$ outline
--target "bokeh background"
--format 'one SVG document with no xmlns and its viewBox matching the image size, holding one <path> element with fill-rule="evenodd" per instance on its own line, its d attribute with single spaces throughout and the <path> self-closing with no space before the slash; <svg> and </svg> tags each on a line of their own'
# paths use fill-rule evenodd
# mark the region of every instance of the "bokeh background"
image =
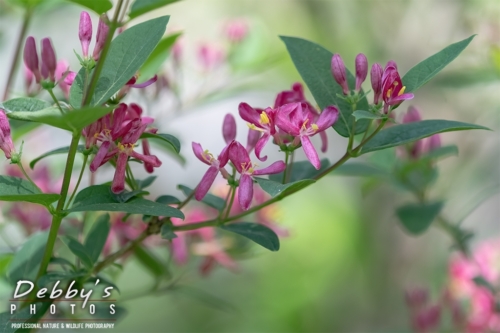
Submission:
<svg viewBox="0 0 500 333">
<path fill-rule="evenodd" d="M 476 233 L 473 244 L 500 236 L 499 174 L 500 78 L 500 1 L 490 0 L 184 0 L 142 17 L 136 22 L 164 14 L 171 15 L 168 31 L 183 31 L 183 69 L 181 103 L 172 101 L 172 96 L 166 93 L 155 101 L 148 101 L 145 94 L 131 95 L 129 101 L 139 100 L 156 119 L 161 132 L 172 133 L 181 139 L 186 161 L 183 165 L 169 155 L 160 155 L 164 165 L 159 169 L 159 179 L 152 188 L 152 194 L 178 194 L 175 186 L 180 183 L 195 187 L 206 167 L 191 156 L 191 141 L 200 142 L 214 153 L 224 146 L 220 128 L 225 113 L 236 114 L 239 102 L 265 107 L 272 104 L 276 94 L 300 79 L 278 35 L 305 37 L 341 55 L 352 71 L 355 54 L 365 52 L 370 63 L 395 60 L 401 73 L 449 44 L 477 34 L 470 46 L 446 69 L 418 92 L 412 104 L 418 106 L 427 119 L 449 119 L 485 125 L 494 130 L 446 133 L 441 137 L 445 144 L 457 143 L 461 154 L 440 162 L 440 177 L 430 196 L 446 199 L 445 215 L 452 221 L 464 220 L 463 225 Z M 404 290 L 421 285 L 437 294 L 446 283 L 451 240 L 436 227 L 418 237 L 407 235 L 399 225 L 393 209 L 412 198 L 389 184 L 372 188 L 366 180 L 333 175 L 277 204 L 279 223 L 290 230 L 290 237 L 282 239 L 281 251 L 274 253 L 255 247 L 241 263 L 238 274 L 219 268 L 207 277 L 199 277 L 196 262 L 173 272 L 187 288 L 150 293 L 154 278 L 132 257 L 118 279 L 125 314 L 114 331 L 121 332 L 409 332 L 408 312 L 404 302 Z M 28 33 L 38 38 L 51 36 L 59 58 L 66 58 L 74 69 L 79 68 L 72 49 L 79 51 L 78 20 L 81 8 L 61 2 L 48 2 L 35 16 Z M 224 25 L 231 19 L 246 20 L 250 32 L 234 66 L 224 64 L 209 72 L 201 70 L 195 50 L 202 44 L 222 46 Z M 2 91 L 21 21 L 21 11 L 0 0 L 0 79 Z M 28 161 L 42 152 L 68 144 L 69 136 L 61 131 L 40 129 L 25 140 L 25 156 Z M 324 156 L 334 161 L 343 154 L 347 141 L 332 130 L 328 133 L 331 147 Z M 1 231 L 17 245 L 23 242 L 23 232 L 4 218 Z M 55 177 L 61 173 L 63 160 L 56 157 L 47 160 Z M 247 130 L 243 121 L 238 121 L 238 138 L 245 142 Z M 0 297 L 7 299 L 12 289 L 0 281 Z M 18 73 L 15 92 L 23 92 L 22 73 Z M 107 180 L 112 174 L 112 169 L 99 173 L 98 180 Z M 266 147 L 266 153 L 276 157 L 273 147 Z M 167 246 L 157 252 L 167 258 Z M 396 111 L 401 113 L 408 103 Z"/>
</svg>

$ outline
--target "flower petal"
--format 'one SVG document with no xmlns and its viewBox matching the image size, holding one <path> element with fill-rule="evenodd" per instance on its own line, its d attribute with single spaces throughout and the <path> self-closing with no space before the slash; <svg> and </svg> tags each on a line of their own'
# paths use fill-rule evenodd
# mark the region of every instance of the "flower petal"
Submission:
<svg viewBox="0 0 500 333">
<path fill-rule="evenodd" d="M 268 166 L 268 167 L 256 170 L 253 173 L 253 175 L 259 175 L 276 174 L 282 172 L 286 169 L 286 165 L 284 161 L 277 161 Z"/>
<path fill-rule="evenodd" d="M 251 161 L 249 155 L 247 151 L 239 142 L 235 141 L 233 141 L 229 148 L 229 158 L 240 173 L 242 172 L 242 164 L 251 163 Z"/>
<path fill-rule="evenodd" d="M 195 199 L 199 201 L 203 199 L 208 192 L 214 181 L 219 172 L 218 168 L 214 166 L 211 166 L 206 172 L 203 177 L 196 189 L 195 192 Z"/>
<path fill-rule="evenodd" d="M 247 174 L 243 174 L 240 179 L 240 181 L 238 195 L 239 204 L 243 210 L 248 210 L 250 206 L 251 202 L 253 198 L 253 182 L 252 178 L 248 175 Z"/>
<path fill-rule="evenodd" d="M 204 151 L 202 147 L 199 143 L 192 142 L 192 148 L 195 155 L 199 160 L 208 165 L 210 165 L 210 163 L 205 159 L 204 155 Z"/>
<path fill-rule="evenodd" d="M 414 94 L 412 93 L 406 93 L 401 95 L 391 99 L 391 100 L 386 103 L 390 105 L 395 105 L 400 103 L 404 101 L 405 100 L 409 100 L 414 98 Z"/>
<path fill-rule="evenodd" d="M 223 121 L 223 124 L 222 131 L 225 142 L 228 144 L 236 138 L 237 130 L 236 120 L 232 114 L 228 113 L 225 117 Z"/>
<path fill-rule="evenodd" d="M 322 143 L 321 150 L 324 154 L 327 150 L 328 146 L 328 139 L 327 135 L 325 131 L 319 132 Z"/>
<path fill-rule="evenodd" d="M 257 143 L 255 149 L 255 153 L 257 158 L 261 161 L 265 161 L 267 160 L 267 156 L 263 156 L 263 157 L 260 156 L 262 151 L 264 147 L 268 141 L 270 137 L 270 134 L 266 133 L 257 141 Z"/>
<path fill-rule="evenodd" d="M 302 146 L 306 156 L 313 166 L 318 170 L 320 169 L 321 165 L 318 155 L 308 136 L 302 136 L 301 139 Z"/>
<path fill-rule="evenodd" d="M 316 123 L 317 126 L 319 131 L 323 131 L 330 127 L 335 123 L 338 118 L 339 112 L 338 108 L 335 106 L 327 106 L 323 111 L 319 116 L 319 117 Z"/>
<path fill-rule="evenodd" d="M 90 168 L 91 172 L 95 172 L 103 163 L 104 159 L 106 156 L 108 152 L 111 142 L 107 141 L 106 141 L 101 144 L 101 145 L 98 151 L 90 165 Z"/>
<path fill-rule="evenodd" d="M 219 164 L 219 168 L 222 168 L 228 163 L 229 159 L 229 148 L 231 145 L 231 143 L 224 147 L 223 149 L 219 155 L 218 158 Z"/>
<path fill-rule="evenodd" d="M 128 157 L 129 156 L 125 153 L 120 153 L 117 160 L 115 173 L 114 176 L 111 188 L 112 192 L 116 194 L 119 193 L 123 191 L 125 187 L 125 173 Z"/>
<path fill-rule="evenodd" d="M 246 103 L 240 103 L 238 108 L 240 116 L 242 119 L 260 128 L 262 128 L 262 126 L 259 121 L 260 121 L 260 113 L 256 110 Z"/>
</svg>

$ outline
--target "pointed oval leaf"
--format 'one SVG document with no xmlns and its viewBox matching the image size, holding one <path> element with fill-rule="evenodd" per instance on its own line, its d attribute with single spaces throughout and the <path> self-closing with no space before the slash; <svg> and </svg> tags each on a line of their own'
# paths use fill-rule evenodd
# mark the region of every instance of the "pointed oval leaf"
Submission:
<svg viewBox="0 0 500 333">
<path fill-rule="evenodd" d="M 131 19 L 134 18 L 151 11 L 162 7 L 177 1 L 179 0 L 136 0 L 132 5 L 130 9 L 129 16 Z"/>
<path fill-rule="evenodd" d="M 312 179 L 319 174 L 325 170 L 331 165 L 328 159 L 323 159 L 319 162 L 321 162 L 321 166 L 319 170 L 316 170 L 312 164 L 308 161 L 301 161 L 293 163 L 292 171 L 289 177 L 289 182 L 293 182 L 306 179 Z M 283 178 L 283 173 L 278 173 L 280 174 L 275 174 L 269 175 L 269 180 L 276 182 L 282 182 Z"/>
<path fill-rule="evenodd" d="M 382 117 L 371 112 L 363 110 L 357 110 L 353 112 L 352 115 L 356 120 L 357 121 L 361 119 L 370 119 L 368 120 L 382 119 Z"/>
<path fill-rule="evenodd" d="M 92 0 L 65 0 L 73 3 L 78 4 L 91 10 L 95 12 L 100 15 L 106 12 L 111 9 L 113 5 L 112 4 L 109 0 L 98 0 L 100 1 Z"/>
<path fill-rule="evenodd" d="M 142 140 L 143 139 L 154 139 L 162 141 L 167 143 L 176 151 L 174 152 L 180 153 L 181 146 L 180 142 L 175 136 L 168 134 L 155 134 L 146 132 L 141 135 Z"/>
<path fill-rule="evenodd" d="M 103 249 L 109 234 L 110 230 L 110 215 L 106 213 L 100 216 L 94 224 L 85 239 L 84 245 L 90 258 L 92 263 L 95 264 L 97 261 Z"/>
<path fill-rule="evenodd" d="M 16 98 L 0 103 L 0 107 L 8 112 L 23 111 L 37 111 L 41 110 L 46 109 L 52 106 L 52 104 L 46 101 L 34 98 L 24 97 Z"/>
<path fill-rule="evenodd" d="M 396 213 L 405 230 L 414 235 L 420 234 L 427 230 L 433 221 L 439 214 L 444 204 L 443 202 L 433 202 L 435 203 L 413 204 L 408 204 L 397 208 Z"/>
<path fill-rule="evenodd" d="M 224 199 L 209 193 L 202 199 L 202 202 L 211 207 L 216 209 L 220 212 L 225 208 L 225 204 L 226 204 Z M 186 186 L 182 185 L 178 185 L 178 189 L 180 189 L 186 196 L 190 196 L 193 191 L 192 189 Z"/>
<path fill-rule="evenodd" d="M 488 128 L 483 126 L 455 121 L 445 120 L 424 120 L 422 121 L 409 123 L 392 126 L 379 132 L 369 141 L 364 145 L 361 151 L 361 154 L 384 149 L 409 143 L 435 134 L 452 131 L 470 130 L 475 129 L 489 130 Z"/>
<path fill-rule="evenodd" d="M 73 205 L 66 213 L 86 211 L 114 211 L 125 212 L 131 214 L 137 214 L 155 216 L 175 217 L 184 219 L 184 214 L 179 210 L 169 206 L 142 198 L 134 198 L 126 202 L 119 202 L 111 191 L 110 186 L 108 185 L 95 185 L 84 189 L 77 194 Z"/>
<path fill-rule="evenodd" d="M 317 44 L 300 38 L 292 37 L 280 36 L 287 48 L 296 68 L 307 85 L 318 105 L 323 109 L 331 105 L 337 105 L 340 110 L 339 118 L 333 126 L 337 133 L 345 137 L 349 137 L 354 119 L 351 115 L 352 111 L 351 106 L 344 100 L 336 95 L 343 95 L 342 89 L 335 81 L 331 72 L 331 60 L 334 54 Z M 368 120 L 359 120 L 356 125 L 356 133 L 363 133 L 368 127 Z M 347 69 L 347 76 L 349 87 L 354 90 L 355 84 L 355 78 Z M 368 102 L 366 97 L 357 103 L 357 108 L 368 110 Z"/>
<path fill-rule="evenodd" d="M 221 226 L 222 229 L 236 233 L 249 239 L 258 244 L 271 251 L 278 251 L 280 247 L 280 244 L 278 236 L 272 230 L 265 226 L 261 224 L 255 223 L 241 222 L 233 223 Z"/>
<path fill-rule="evenodd" d="M 60 194 L 47 194 L 43 193 L 30 182 L 21 178 L 9 176 L 0 176 L 0 201 L 21 201 L 39 204 L 44 206 L 48 206 L 60 198 Z"/>
<path fill-rule="evenodd" d="M 316 182 L 316 181 L 311 179 L 307 179 L 285 184 L 283 184 L 270 180 L 262 178 L 254 177 L 254 178 L 264 191 L 271 195 L 274 198 L 283 198 L 304 188 Z"/>
<path fill-rule="evenodd" d="M 91 256 L 86 247 L 79 242 L 75 239 L 69 236 L 62 237 L 63 242 L 75 256 L 77 256 L 86 267 L 90 269 L 93 265 L 93 260 L 92 262 Z"/>
<path fill-rule="evenodd" d="M 14 256 L 8 270 L 7 275 L 10 282 L 14 284 L 21 280 L 27 280 L 34 281 L 38 272 L 39 267 L 43 257 L 48 237 L 48 232 L 42 232 L 34 234 L 23 244 L 21 248 Z"/>
<path fill-rule="evenodd" d="M 38 162 L 46 157 L 54 155 L 63 154 L 67 154 L 69 151 L 69 146 L 65 147 L 63 147 L 47 152 L 32 160 L 29 165 L 32 170 Z M 77 150 L 77 152 L 82 153 L 83 153 L 85 149 L 85 145 L 78 145 Z"/>
<path fill-rule="evenodd" d="M 161 228 L 161 237 L 164 239 L 173 240 L 171 239 L 177 238 L 177 236 L 174 232 L 172 223 L 164 223 Z"/>
<path fill-rule="evenodd" d="M 154 49 L 162 37 L 165 31 L 170 16 L 163 16 L 139 24 L 127 29 L 116 37 L 112 42 L 107 56 L 105 60 L 101 74 L 97 82 L 96 88 L 91 100 L 90 105 L 95 106 L 103 104 L 117 92 L 135 75 Z M 75 108 L 79 108 L 82 103 L 85 71 L 80 70 L 71 88 L 70 95 L 70 102 Z"/>
<path fill-rule="evenodd" d="M 406 86 L 406 92 L 413 92 L 429 81 L 433 77 L 438 73 L 459 55 L 469 44 L 475 36 L 474 34 L 468 38 L 456 43 L 450 45 L 442 50 L 419 63 L 409 70 L 402 79 L 403 85 Z"/>
</svg>

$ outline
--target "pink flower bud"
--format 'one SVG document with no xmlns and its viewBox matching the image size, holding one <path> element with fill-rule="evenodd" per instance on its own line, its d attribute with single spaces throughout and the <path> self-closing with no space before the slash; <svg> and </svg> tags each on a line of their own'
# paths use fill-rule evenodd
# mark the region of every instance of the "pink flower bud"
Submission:
<svg viewBox="0 0 500 333">
<path fill-rule="evenodd" d="M 220 65 L 223 61 L 225 56 L 223 50 L 215 45 L 211 44 L 204 44 L 199 46 L 198 53 L 198 58 L 204 70 L 208 71 L 213 69 Z"/>
<path fill-rule="evenodd" d="M 79 29 L 79 38 L 81 42 L 83 55 L 85 59 L 86 58 L 88 57 L 88 51 L 89 47 L 92 37 L 92 22 L 90 17 L 88 13 L 84 11 L 82 11 L 80 16 Z"/>
<path fill-rule="evenodd" d="M 46 80 L 48 77 L 53 83 L 55 80 L 55 73 L 57 66 L 57 62 L 55 53 L 49 38 L 43 38 L 42 41 L 42 74 Z"/>
<path fill-rule="evenodd" d="M 439 134 L 435 134 L 428 138 L 427 141 L 426 152 L 430 152 L 441 147 L 441 141 L 440 136 Z"/>
<path fill-rule="evenodd" d="M 238 19 L 228 23 L 226 26 L 225 33 L 230 42 L 234 43 L 238 43 L 245 39 L 248 33 L 248 27 L 247 23 L 243 20 L 242 19 Z"/>
<path fill-rule="evenodd" d="M 362 53 L 361 53 L 356 56 L 355 61 L 356 78 L 355 91 L 359 92 L 361 88 L 361 85 L 365 80 L 367 76 L 368 70 L 368 62 L 366 56 Z"/>
<path fill-rule="evenodd" d="M 378 104 L 381 98 L 382 88 L 382 80 L 383 70 L 380 64 L 376 63 L 374 63 L 371 68 L 370 77 L 371 75 L 371 83 L 374 95 L 374 104 Z"/>
<path fill-rule="evenodd" d="M 109 29 L 109 28 L 104 21 L 104 17 L 105 19 L 106 17 L 104 13 L 100 18 L 99 21 L 97 33 L 96 38 L 96 44 L 93 53 L 93 57 L 95 61 L 98 61 L 101 52 L 105 44 L 108 35 Z"/>
<path fill-rule="evenodd" d="M 71 86 L 73 83 L 77 75 L 77 73 L 73 71 L 69 71 L 64 80 L 64 83 L 69 86 Z"/>
<path fill-rule="evenodd" d="M 4 110 L 0 109 L 0 149 L 4 152 L 7 159 L 10 159 L 12 155 L 12 152 L 16 152 L 12 141 L 10 125 L 5 113 Z"/>
<path fill-rule="evenodd" d="M 413 106 L 409 106 L 407 113 L 404 115 L 403 119 L 403 123 L 417 122 L 422 120 L 421 113 L 417 108 Z"/>
<path fill-rule="evenodd" d="M 342 87 L 343 93 L 344 95 L 348 95 L 350 90 L 349 89 L 347 81 L 346 70 L 344 63 L 340 55 L 338 54 L 334 54 L 332 58 L 331 64 L 331 68 L 332 74 L 336 82 Z"/>
<path fill-rule="evenodd" d="M 225 118 L 224 118 L 222 130 L 224 139 L 226 143 L 227 144 L 231 143 L 236 137 L 236 130 L 237 128 L 235 119 L 233 115 L 231 114 L 226 114 Z"/>
<path fill-rule="evenodd" d="M 34 77 L 34 76 L 30 69 L 24 64 L 24 70 L 23 72 L 24 76 L 25 90 L 27 95 L 30 95 L 31 91 L 31 87 Z"/>
<path fill-rule="evenodd" d="M 26 39 L 24 51 L 24 62 L 27 68 L 32 72 L 35 77 L 37 83 L 40 83 L 41 77 L 39 67 L 39 60 L 34 37 L 30 36 Z"/>
</svg>

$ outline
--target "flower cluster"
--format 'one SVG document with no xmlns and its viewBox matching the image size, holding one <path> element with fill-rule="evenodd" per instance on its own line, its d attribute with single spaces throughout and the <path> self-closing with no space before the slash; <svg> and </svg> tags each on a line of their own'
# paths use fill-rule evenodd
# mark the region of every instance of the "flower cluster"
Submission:
<svg viewBox="0 0 500 333">
<path fill-rule="evenodd" d="M 325 130 L 333 125 L 337 119 L 339 111 L 336 106 L 329 106 L 320 113 L 305 99 L 301 83 L 295 83 L 290 91 L 284 91 L 278 94 L 273 108 L 269 107 L 265 109 L 254 108 L 244 102 L 239 105 L 239 113 L 242 119 L 246 121 L 250 129 L 246 148 L 236 140 L 236 122 L 231 114 L 226 116 L 223 125 L 223 135 L 227 144 L 216 159 L 209 151 L 204 151 L 201 145 L 193 142 L 192 146 L 194 153 L 199 160 L 210 166 L 196 189 L 195 198 L 200 201 L 206 194 L 219 173 L 226 179 L 233 180 L 235 171 L 240 175 L 238 181 L 238 199 L 242 209 L 248 210 L 253 197 L 253 176 L 282 173 L 288 166 L 282 161 L 277 161 L 262 169 L 257 169 L 257 164 L 252 163 L 249 153 L 255 148 L 255 155 L 261 161 L 266 161 L 268 156 L 262 156 L 262 150 L 271 137 L 283 152 L 289 153 L 302 146 L 307 157 L 315 168 L 319 169 L 321 165 L 318 154 L 309 137 L 322 133 L 322 150 L 326 152 L 327 140 Z M 232 177 L 224 167 L 231 161 L 234 171 Z"/>
</svg>

